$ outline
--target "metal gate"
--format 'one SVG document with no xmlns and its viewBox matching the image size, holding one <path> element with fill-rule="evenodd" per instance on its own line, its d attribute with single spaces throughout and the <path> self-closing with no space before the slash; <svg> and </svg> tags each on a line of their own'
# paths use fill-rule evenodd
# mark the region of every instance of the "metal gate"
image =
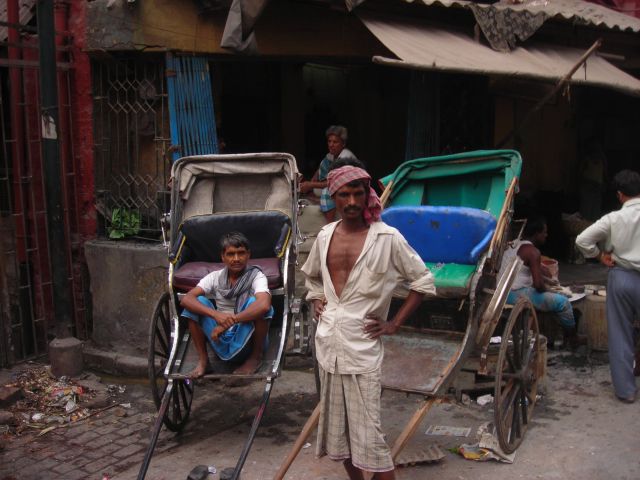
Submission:
<svg viewBox="0 0 640 480">
<path fill-rule="evenodd" d="M 160 240 L 160 221 L 163 213 L 168 212 L 169 200 L 168 182 L 170 177 L 171 163 L 167 155 L 170 143 L 168 102 L 165 87 L 164 56 L 150 54 L 130 55 L 120 55 L 113 53 L 92 61 L 94 112 L 95 172 L 96 199 L 99 216 L 99 235 L 114 238 L 124 238 Z"/>
<path fill-rule="evenodd" d="M 67 57 L 69 36 L 59 32 L 57 37 L 62 40 L 58 46 L 59 134 L 66 247 L 64 252 L 50 252 L 47 233 L 47 207 L 44 192 L 39 95 L 38 43 L 34 28 L 20 25 L 16 9 L 19 2 L 9 1 L 9 9 L 14 8 L 13 15 L 9 12 L 8 33 L 1 39 L 0 58 L 0 131 L 1 139 L 0 172 L 0 367 L 40 356 L 46 353 L 56 325 L 53 304 L 53 289 L 59 288 L 70 289 L 73 305 L 73 325 L 69 325 L 70 333 L 81 339 L 88 338 L 89 328 L 85 313 L 82 248 L 79 231 L 76 165 L 74 161 L 72 138 L 73 126 L 71 110 L 71 72 Z M 53 285 L 50 255 L 64 255 L 68 265 L 69 277 L 65 285 Z"/>
</svg>

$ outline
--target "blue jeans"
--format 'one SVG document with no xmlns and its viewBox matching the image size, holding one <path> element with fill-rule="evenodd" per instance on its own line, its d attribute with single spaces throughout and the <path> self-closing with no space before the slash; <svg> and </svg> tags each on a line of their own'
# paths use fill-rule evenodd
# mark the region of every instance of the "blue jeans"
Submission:
<svg viewBox="0 0 640 480">
<path fill-rule="evenodd" d="M 560 294 L 549 292 L 538 292 L 534 287 L 524 287 L 510 292 L 507 298 L 507 302 L 514 305 L 518 298 L 523 296 L 529 298 L 535 309 L 544 312 L 551 312 L 557 315 L 560 325 L 564 328 L 574 328 L 576 325 L 572 308 L 568 298 Z"/>
<path fill-rule="evenodd" d="M 184 309 L 180 315 L 194 321 L 200 326 L 214 351 L 224 361 L 233 359 L 240 361 L 248 356 L 251 350 L 252 345 L 249 341 L 251 338 L 255 329 L 254 322 L 244 322 L 233 325 L 220 335 L 218 342 L 214 341 L 211 337 L 212 332 L 219 325 L 213 318 L 196 314 Z M 217 309 L 215 305 L 209 299 L 204 296 L 199 296 L 198 301 L 202 304 L 210 308 Z M 250 305 L 257 300 L 252 295 L 238 311 L 243 311 Z M 269 320 L 273 317 L 274 311 L 272 306 L 265 316 L 265 320 Z M 265 340 L 264 350 L 268 349 L 268 334 Z"/>
</svg>

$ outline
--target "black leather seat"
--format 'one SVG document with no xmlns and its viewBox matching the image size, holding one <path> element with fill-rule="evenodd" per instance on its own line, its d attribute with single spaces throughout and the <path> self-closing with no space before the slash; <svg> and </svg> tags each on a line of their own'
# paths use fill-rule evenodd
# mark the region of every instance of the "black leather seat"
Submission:
<svg viewBox="0 0 640 480">
<path fill-rule="evenodd" d="M 184 221 L 180 228 L 180 233 L 173 247 L 171 256 L 178 267 L 174 272 L 173 285 L 176 290 L 185 292 L 196 286 L 199 280 L 210 272 L 222 269 L 224 265 L 221 260 L 220 239 L 229 232 L 236 231 L 243 233 L 249 241 L 251 253 L 249 264 L 259 266 L 267 276 L 270 289 L 282 287 L 281 259 L 288 242 L 291 229 L 289 216 L 279 211 L 258 211 L 204 215 L 192 217 Z"/>
</svg>

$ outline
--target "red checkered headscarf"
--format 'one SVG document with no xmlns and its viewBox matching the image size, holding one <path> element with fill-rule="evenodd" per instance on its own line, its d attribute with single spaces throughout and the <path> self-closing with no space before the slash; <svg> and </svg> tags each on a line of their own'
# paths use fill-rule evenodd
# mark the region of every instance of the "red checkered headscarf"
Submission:
<svg viewBox="0 0 640 480">
<path fill-rule="evenodd" d="M 382 208 L 381 202 L 376 192 L 370 185 L 371 177 L 365 170 L 357 167 L 347 165 L 330 171 L 327 177 L 329 194 L 332 196 L 341 188 L 351 182 L 357 180 L 363 180 L 369 188 L 366 204 L 364 211 L 364 219 L 367 225 L 380 220 Z"/>
</svg>

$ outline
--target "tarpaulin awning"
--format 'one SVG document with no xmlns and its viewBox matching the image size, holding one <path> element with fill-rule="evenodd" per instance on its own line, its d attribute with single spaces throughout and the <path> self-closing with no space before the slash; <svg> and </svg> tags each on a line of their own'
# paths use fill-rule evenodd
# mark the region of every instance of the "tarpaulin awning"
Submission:
<svg viewBox="0 0 640 480">
<path fill-rule="evenodd" d="M 374 63 L 417 69 L 517 77 L 556 82 L 569 72 L 585 51 L 557 45 L 535 44 L 516 48 L 509 52 L 498 52 L 474 40 L 470 34 L 430 25 L 415 19 L 379 16 L 366 12 L 359 12 L 359 16 L 368 29 L 398 58 L 396 59 L 378 56 L 373 57 Z M 571 83 L 609 88 L 640 97 L 640 81 L 616 67 L 595 53 L 572 76 Z"/>
</svg>

